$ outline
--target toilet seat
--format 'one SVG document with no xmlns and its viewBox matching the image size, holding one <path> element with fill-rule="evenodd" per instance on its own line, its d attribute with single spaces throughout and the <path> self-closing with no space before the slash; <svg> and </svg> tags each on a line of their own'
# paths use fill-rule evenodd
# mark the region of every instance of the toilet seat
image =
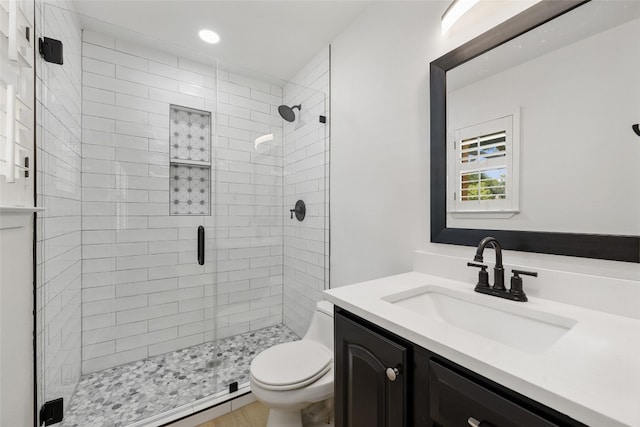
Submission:
<svg viewBox="0 0 640 427">
<path fill-rule="evenodd" d="M 303 340 L 286 343 L 274 346 L 258 354 L 251 363 L 250 373 L 253 380 L 260 386 L 268 390 L 291 390 L 301 388 L 316 381 L 328 372 L 332 366 L 333 356 L 331 351 L 316 341 Z"/>
</svg>

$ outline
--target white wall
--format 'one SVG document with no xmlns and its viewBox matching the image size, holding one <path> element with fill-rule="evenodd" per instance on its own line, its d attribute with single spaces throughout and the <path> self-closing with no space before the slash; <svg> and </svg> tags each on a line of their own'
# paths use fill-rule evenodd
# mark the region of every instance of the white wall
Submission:
<svg viewBox="0 0 640 427">
<path fill-rule="evenodd" d="M 301 337 L 305 334 L 315 311 L 315 303 L 322 299 L 321 292 L 328 286 L 328 210 L 328 139 L 329 124 L 319 123 L 319 115 L 327 116 L 329 89 L 329 48 L 326 47 L 313 57 L 291 80 L 284 88 L 283 101 L 287 106 L 302 104 L 294 122 L 284 124 L 283 133 L 284 161 L 283 165 L 284 193 L 284 323 Z M 289 210 L 293 208 L 297 200 L 304 200 L 306 208 L 306 217 L 302 222 L 290 217 Z"/>
<path fill-rule="evenodd" d="M 412 262 L 411 253 L 428 239 L 428 81 L 429 52 L 435 50 L 434 42 L 439 31 L 437 24 L 443 3 L 431 2 L 383 2 L 373 4 L 332 43 L 331 154 L 331 286 L 334 287 L 411 270 Z"/>
<path fill-rule="evenodd" d="M 80 145 L 81 131 L 81 31 L 78 19 L 73 10 L 60 8 L 58 2 L 37 2 L 37 27 L 39 34 L 62 40 L 64 44 L 64 66 L 44 62 L 38 54 L 36 63 L 37 79 L 37 185 L 38 205 L 45 207 L 45 213 L 38 215 L 37 246 L 38 355 L 39 406 L 49 400 L 62 397 L 66 407 L 80 377 L 81 246 L 81 149 Z"/>
<path fill-rule="evenodd" d="M 31 220 L 23 227 L 0 230 L 0 373 L 0 426 L 33 426 L 33 346 L 32 342 L 33 320 L 32 312 L 33 306 L 33 255 L 33 221 Z"/>
<path fill-rule="evenodd" d="M 440 33 L 440 17 L 449 3 L 444 2 L 382 2 L 373 4 L 332 42 L 332 72 L 331 207 L 331 283 L 333 287 L 412 270 L 412 252 L 417 249 L 454 256 L 469 257 L 473 248 L 429 243 L 429 63 L 440 56 L 508 17 L 521 2 L 486 2 L 502 8 L 500 13 L 485 16 L 483 20 L 456 27 L 451 34 L 443 37 Z M 635 264 L 507 251 L 505 260 L 524 265 L 541 266 L 616 277 L 639 278 L 640 266 Z"/>
</svg>

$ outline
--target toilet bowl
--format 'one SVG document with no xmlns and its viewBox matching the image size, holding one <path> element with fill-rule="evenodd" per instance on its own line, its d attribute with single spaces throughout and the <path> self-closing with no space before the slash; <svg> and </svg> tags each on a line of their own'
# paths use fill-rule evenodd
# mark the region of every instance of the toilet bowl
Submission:
<svg viewBox="0 0 640 427">
<path fill-rule="evenodd" d="M 333 305 L 325 300 L 318 303 L 308 331 L 301 340 L 277 345 L 258 354 L 251 363 L 250 372 L 250 385 L 255 398 L 270 409 L 267 427 L 302 427 L 301 410 L 313 404 L 333 397 L 334 392 L 333 353 Z"/>
</svg>

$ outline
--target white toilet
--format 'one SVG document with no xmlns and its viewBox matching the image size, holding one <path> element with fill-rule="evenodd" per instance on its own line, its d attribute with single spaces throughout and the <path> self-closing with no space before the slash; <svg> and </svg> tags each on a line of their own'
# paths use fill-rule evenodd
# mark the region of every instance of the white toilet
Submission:
<svg viewBox="0 0 640 427">
<path fill-rule="evenodd" d="M 302 427 L 301 410 L 313 404 L 333 397 L 334 391 L 333 352 L 334 348 L 333 305 L 325 300 L 318 303 L 308 331 L 301 340 L 277 345 L 258 354 L 251 363 L 250 372 L 250 381 L 251 389 L 256 398 L 270 409 L 267 427 Z"/>
</svg>

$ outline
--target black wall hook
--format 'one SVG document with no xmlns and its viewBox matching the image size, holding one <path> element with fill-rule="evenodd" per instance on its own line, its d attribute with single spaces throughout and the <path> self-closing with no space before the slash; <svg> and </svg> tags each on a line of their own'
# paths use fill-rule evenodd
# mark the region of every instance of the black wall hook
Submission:
<svg viewBox="0 0 640 427">
<path fill-rule="evenodd" d="M 632 128 L 635 133 L 639 136 L 640 136 L 640 124 L 635 124 L 631 126 L 633 127 Z"/>
</svg>

